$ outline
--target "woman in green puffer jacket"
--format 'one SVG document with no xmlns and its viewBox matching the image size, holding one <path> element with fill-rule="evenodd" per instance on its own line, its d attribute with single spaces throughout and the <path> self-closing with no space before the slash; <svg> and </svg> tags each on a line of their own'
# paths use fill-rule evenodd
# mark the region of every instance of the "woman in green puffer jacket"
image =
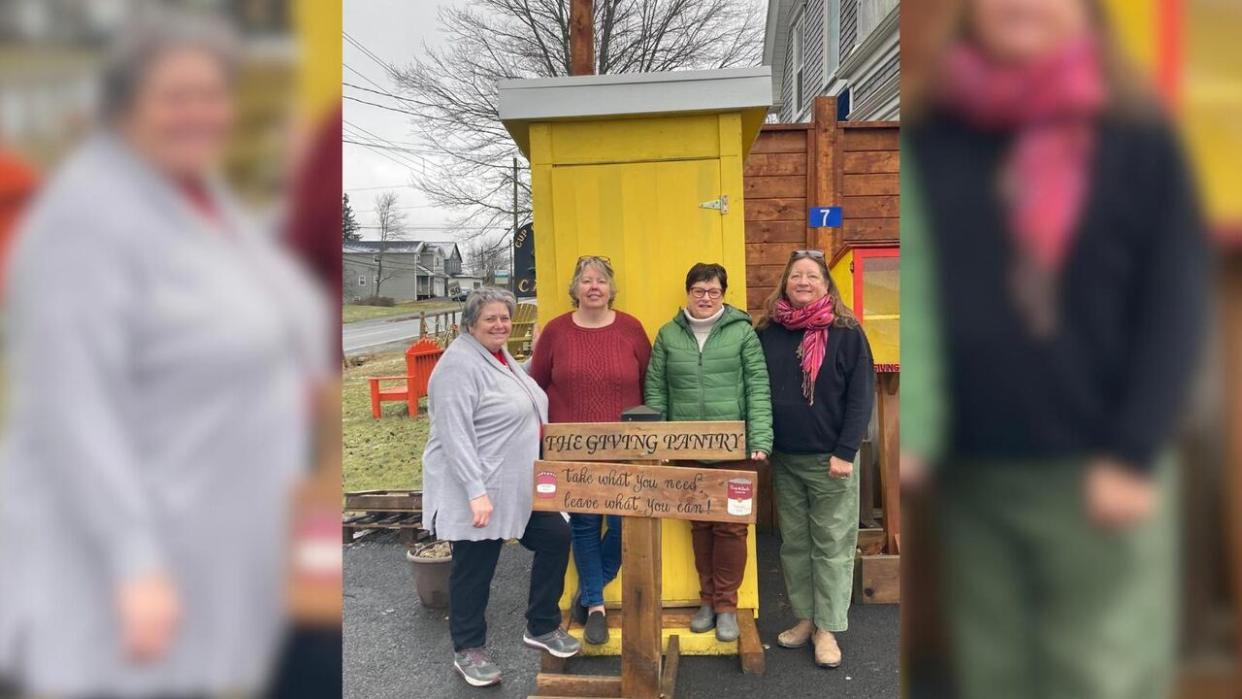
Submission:
<svg viewBox="0 0 1242 699">
<path fill-rule="evenodd" d="M 746 421 L 748 461 L 694 464 L 695 466 L 754 470 L 752 462 L 766 459 L 772 448 L 773 438 L 769 380 L 764 353 L 747 313 L 722 302 L 727 286 L 727 271 L 719 264 L 697 263 L 689 270 L 686 279 L 687 304 L 657 334 L 646 375 L 644 395 L 646 405 L 661 411 L 669 421 Z M 715 628 L 718 640 L 731 641 L 738 639 L 737 594 L 746 567 L 748 526 L 744 524 L 715 522 L 691 522 L 695 566 L 700 579 L 701 607 L 689 625 L 693 632 L 702 633 Z"/>
</svg>

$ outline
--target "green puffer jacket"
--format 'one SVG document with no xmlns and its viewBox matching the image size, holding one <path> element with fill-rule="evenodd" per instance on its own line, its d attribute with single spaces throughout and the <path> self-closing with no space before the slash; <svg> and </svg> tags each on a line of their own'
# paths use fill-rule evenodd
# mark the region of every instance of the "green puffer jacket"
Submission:
<svg viewBox="0 0 1242 699">
<path fill-rule="evenodd" d="M 769 379 L 764 354 L 748 313 L 726 304 L 723 315 L 713 328 L 701 352 L 692 330 L 680 308 L 673 320 L 661 328 L 654 343 L 645 381 L 644 399 L 648 406 L 662 411 L 669 421 L 716 421 L 745 420 L 747 425 L 748 452 L 761 451 L 770 455 L 773 443 L 772 416 Z"/>
</svg>

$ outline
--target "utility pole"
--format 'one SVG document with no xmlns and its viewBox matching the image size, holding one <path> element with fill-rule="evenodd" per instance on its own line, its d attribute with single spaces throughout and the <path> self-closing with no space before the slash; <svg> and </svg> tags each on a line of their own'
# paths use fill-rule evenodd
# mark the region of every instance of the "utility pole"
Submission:
<svg viewBox="0 0 1242 699">
<path fill-rule="evenodd" d="M 593 30 L 593 0 L 571 0 L 569 29 L 570 37 L 570 75 L 591 75 L 595 73 L 594 66 L 594 60 L 595 56 Z"/>
</svg>

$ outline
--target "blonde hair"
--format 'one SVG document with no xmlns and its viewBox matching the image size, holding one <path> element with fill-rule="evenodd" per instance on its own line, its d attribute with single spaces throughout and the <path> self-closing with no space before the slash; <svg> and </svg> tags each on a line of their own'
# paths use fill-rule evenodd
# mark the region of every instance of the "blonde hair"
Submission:
<svg viewBox="0 0 1242 699">
<path fill-rule="evenodd" d="M 756 324 L 756 329 L 761 330 L 771 324 L 778 302 L 782 299 L 788 300 L 785 291 L 792 268 L 795 263 L 802 260 L 810 260 L 818 266 L 828 287 L 828 296 L 833 297 L 835 318 L 832 326 L 855 328 L 859 326 L 859 322 L 852 309 L 844 303 L 837 286 L 830 273 L 824 258 L 805 254 L 791 256 L 784 269 L 777 287 L 764 301 L 762 314 Z"/>
<path fill-rule="evenodd" d="M 568 287 L 568 293 L 573 307 L 578 309 L 577 286 L 588 267 L 593 267 L 605 277 L 608 283 L 610 291 L 608 307 L 611 308 L 618 294 L 614 273 L 610 263 L 607 259 L 599 256 L 584 256 L 579 260 Z"/>
</svg>

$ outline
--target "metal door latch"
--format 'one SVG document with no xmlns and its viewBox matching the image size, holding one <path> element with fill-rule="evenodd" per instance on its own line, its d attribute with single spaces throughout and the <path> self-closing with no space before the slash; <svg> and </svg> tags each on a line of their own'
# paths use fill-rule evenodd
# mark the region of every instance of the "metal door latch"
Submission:
<svg viewBox="0 0 1242 699">
<path fill-rule="evenodd" d="M 698 207 L 706 209 L 712 209 L 720 211 L 721 215 L 724 215 L 728 213 L 728 195 L 721 195 L 721 197 L 717 199 L 701 203 Z"/>
</svg>

